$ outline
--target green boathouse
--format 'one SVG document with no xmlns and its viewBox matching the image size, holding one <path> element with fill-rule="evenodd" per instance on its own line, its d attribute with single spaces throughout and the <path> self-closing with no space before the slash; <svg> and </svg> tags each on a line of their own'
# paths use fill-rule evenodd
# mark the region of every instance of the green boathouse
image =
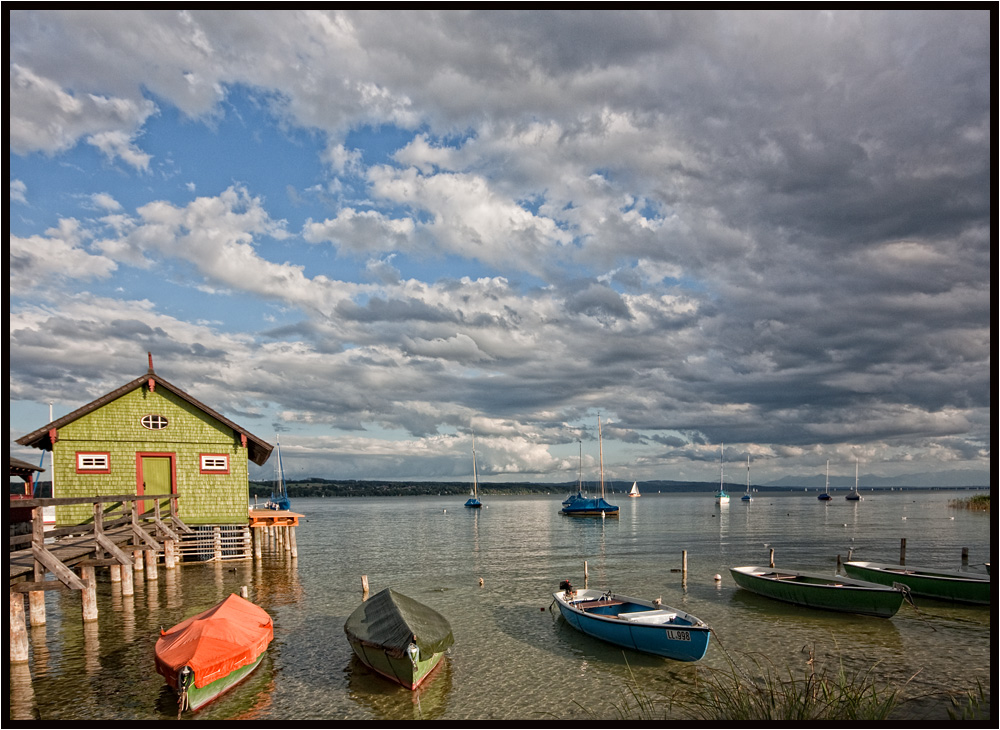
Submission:
<svg viewBox="0 0 1000 730">
<path fill-rule="evenodd" d="M 81 497 L 115 495 L 177 495 L 178 517 L 189 526 L 224 526 L 245 528 L 248 523 L 248 462 L 263 465 L 269 457 L 273 447 L 154 373 L 151 356 L 146 374 L 76 410 L 16 440 L 19 444 L 52 451 L 53 494 L 58 497 Z M 56 524 L 62 526 L 80 524 L 94 518 L 86 506 L 56 506 Z"/>
</svg>

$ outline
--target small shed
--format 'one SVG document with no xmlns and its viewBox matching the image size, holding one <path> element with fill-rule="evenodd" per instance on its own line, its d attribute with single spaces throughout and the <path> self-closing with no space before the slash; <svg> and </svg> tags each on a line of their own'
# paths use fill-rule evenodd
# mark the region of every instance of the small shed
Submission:
<svg viewBox="0 0 1000 730">
<path fill-rule="evenodd" d="M 248 462 L 264 465 L 274 447 L 154 373 L 151 355 L 147 374 L 16 440 L 18 444 L 51 451 L 53 495 L 59 497 L 84 497 L 102 495 L 178 495 L 178 516 L 188 525 L 246 525 L 248 520 Z M 55 509 L 57 525 L 76 525 L 92 517 L 87 506 L 59 506 Z"/>
</svg>

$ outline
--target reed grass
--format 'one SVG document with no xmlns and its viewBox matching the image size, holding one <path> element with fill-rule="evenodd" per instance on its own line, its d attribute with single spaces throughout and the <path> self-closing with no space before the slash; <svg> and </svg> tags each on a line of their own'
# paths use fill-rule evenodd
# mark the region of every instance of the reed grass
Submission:
<svg viewBox="0 0 1000 730">
<path fill-rule="evenodd" d="M 646 692 L 632 676 L 631 682 L 621 691 L 620 700 L 608 710 L 600 711 L 580 705 L 581 712 L 594 720 L 616 719 L 629 722 L 655 722 L 684 720 L 697 722 L 826 721 L 870 722 L 886 720 L 901 701 L 902 687 L 876 678 L 877 664 L 851 675 L 839 660 L 834 670 L 816 669 L 815 658 L 811 650 L 804 668 L 797 671 L 791 668 L 780 669 L 761 654 L 747 654 L 738 662 L 727 654 L 728 668 L 695 667 L 694 682 L 688 687 L 680 688 L 670 697 L 655 697 Z M 959 711 L 970 711 L 975 708 L 970 699 L 969 706 Z"/>
<path fill-rule="evenodd" d="M 991 499 L 989 494 L 982 494 L 967 498 L 950 500 L 949 506 L 956 508 L 961 508 L 976 511 L 982 511 L 989 512 Z"/>
</svg>

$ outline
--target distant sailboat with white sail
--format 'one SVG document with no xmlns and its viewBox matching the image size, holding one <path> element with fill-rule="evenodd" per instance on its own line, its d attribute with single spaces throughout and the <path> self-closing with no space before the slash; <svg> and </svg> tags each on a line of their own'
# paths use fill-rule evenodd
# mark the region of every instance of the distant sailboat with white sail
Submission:
<svg viewBox="0 0 1000 730">
<path fill-rule="evenodd" d="M 641 496 L 637 486 L 637 482 L 634 481 L 632 486 L 629 492 L 628 491 L 628 496 L 632 498 L 636 498 Z"/>
</svg>

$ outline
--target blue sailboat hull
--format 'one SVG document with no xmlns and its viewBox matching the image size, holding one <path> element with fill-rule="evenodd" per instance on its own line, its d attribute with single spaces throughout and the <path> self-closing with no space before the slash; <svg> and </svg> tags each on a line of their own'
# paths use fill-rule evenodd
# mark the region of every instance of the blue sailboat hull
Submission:
<svg viewBox="0 0 1000 730">
<path fill-rule="evenodd" d="M 602 498 L 578 498 L 563 507 L 562 513 L 573 516 L 618 516 L 619 507 L 611 504 Z"/>
</svg>

